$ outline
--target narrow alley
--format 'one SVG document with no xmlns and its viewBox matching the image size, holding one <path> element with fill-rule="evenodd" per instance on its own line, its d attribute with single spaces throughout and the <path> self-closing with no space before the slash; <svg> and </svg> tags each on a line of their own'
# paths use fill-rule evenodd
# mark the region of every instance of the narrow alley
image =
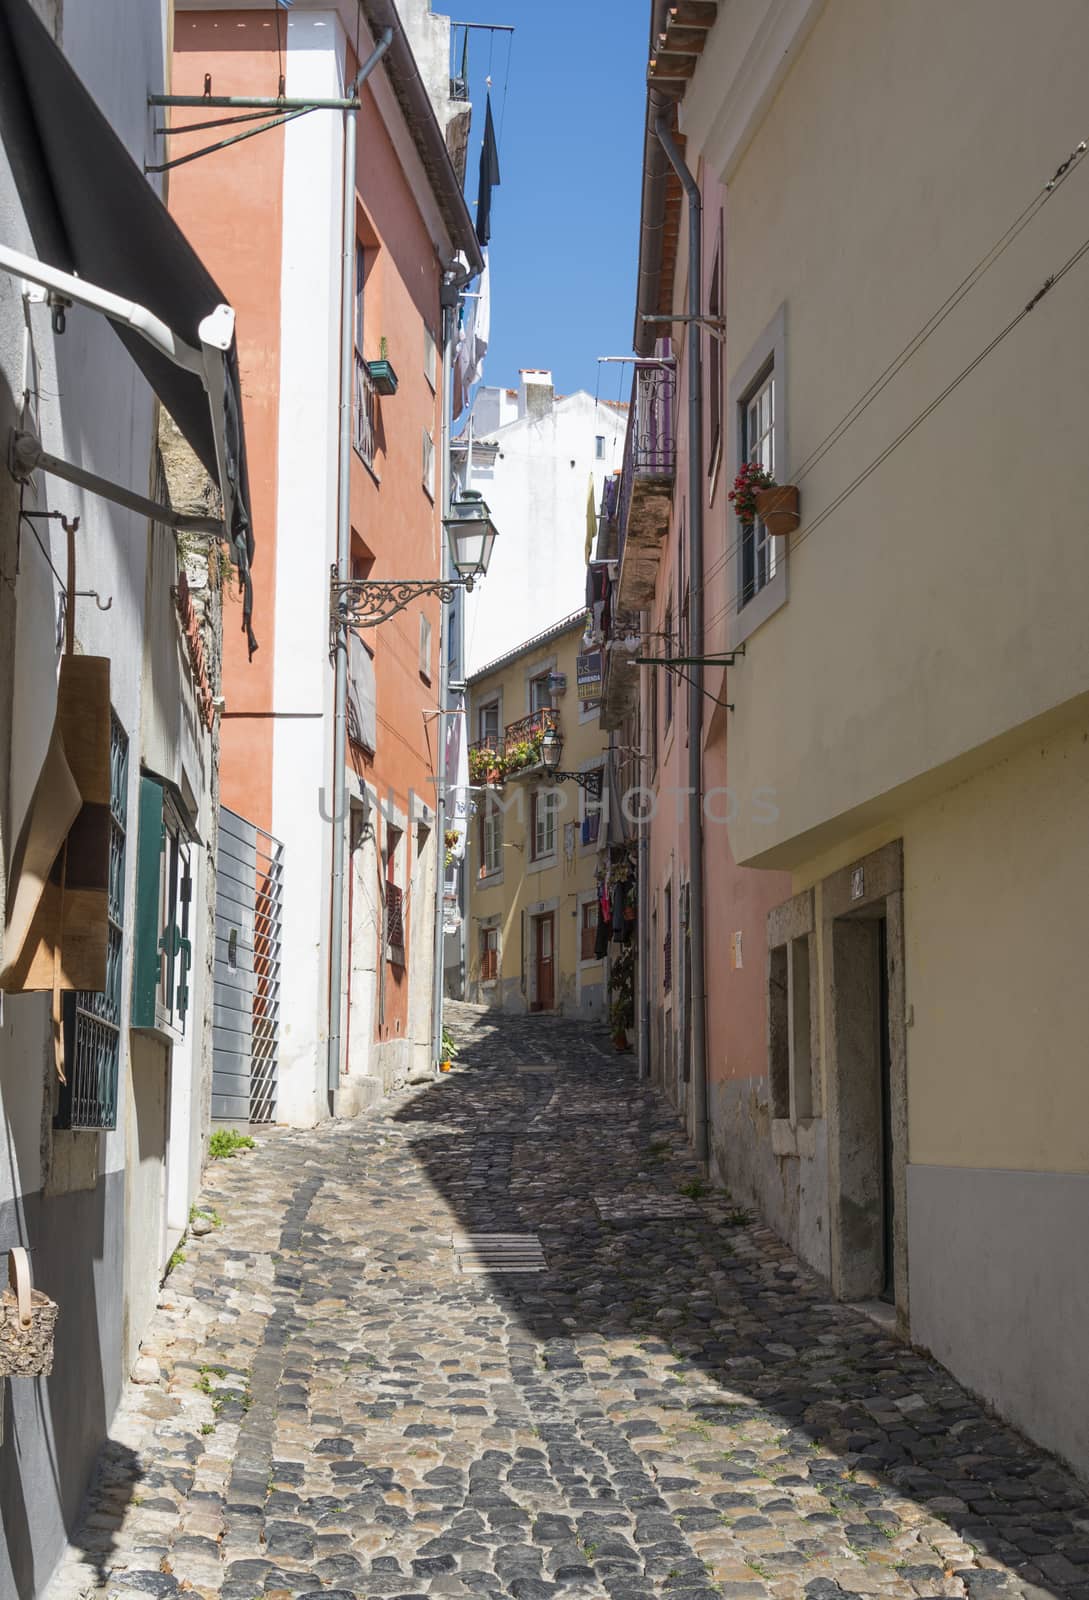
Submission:
<svg viewBox="0 0 1089 1600">
<path fill-rule="evenodd" d="M 504 1016 L 456 1004 L 447 1008 L 461 1050 L 452 1075 L 397 1093 L 360 1118 L 262 1136 L 257 1149 L 211 1164 L 199 1204 L 213 1224 L 169 1274 L 144 1345 L 140 1384 L 126 1390 L 78 1537 L 49 1591 L 51 1600 L 88 1596 L 357 1597 L 485 1594 L 539 1600 L 552 1594 L 750 1600 L 772 1597 L 1049 1595 L 1089 1600 L 1089 1502 L 1069 1474 L 986 1412 L 939 1367 L 830 1295 L 771 1232 L 703 1183 L 673 1113 L 606 1037 L 581 1023 Z"/>
</svg>

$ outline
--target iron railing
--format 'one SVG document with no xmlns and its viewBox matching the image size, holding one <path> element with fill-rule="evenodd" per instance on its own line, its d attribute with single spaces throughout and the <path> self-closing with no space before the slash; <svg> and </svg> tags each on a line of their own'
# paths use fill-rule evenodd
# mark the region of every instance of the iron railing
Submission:
<svg viewBox="0 0 1089 1600">
<path fill-rule="evenodd" d="M 386 883 L 386 938 L 388 959 L 395 965 L 404 965 L 404 949 L 405 945 L 403 903 L 403 891 L 401 887 L 391 882 Z"/>
<path fill-rule="evenodd" d="M 623 552 L 632 495 L 636 480 L 642 478 L 673 479 L 676 466 L 676 440 L 674 423 L 676 386 L 676 373 L 673 367 L 656 364 L 652 366 L 637 365 L 633 380 L 617 513 L 619 555 Z"/>
<path fill-rule="evenodd" d="M 546 707 L 537 710 L 504 728 L 504 749 L 514 743 L 541 738 L 546 731 L 557 730 L 559 725 L 559 714 L 554 708 Z"/>
</svg>

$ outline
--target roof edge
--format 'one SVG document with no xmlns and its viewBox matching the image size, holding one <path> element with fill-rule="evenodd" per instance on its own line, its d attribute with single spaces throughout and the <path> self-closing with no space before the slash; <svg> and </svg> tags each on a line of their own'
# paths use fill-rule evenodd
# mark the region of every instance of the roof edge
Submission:
<svg viewBox="0 0 1089 1600">
<path fill-rule="evenodd" d="M 576 627 L 584 627 L 587 613 L 584 605 L 565 618 L 467 676 L 466 683 L 473 686 L 500 668 L 505 666 Z"/>
<path fill-rule="evenodd" d="M 445 140 L 394 0 L 359 0 L 367 22 L 376 40 L 387 27 L 392 31 L 392 43 L 382 61 L 428 177 L 455 248 L 464 254 L 474 276 L 483 270 L 483 257 L 472 219 Z"/>
</svg>

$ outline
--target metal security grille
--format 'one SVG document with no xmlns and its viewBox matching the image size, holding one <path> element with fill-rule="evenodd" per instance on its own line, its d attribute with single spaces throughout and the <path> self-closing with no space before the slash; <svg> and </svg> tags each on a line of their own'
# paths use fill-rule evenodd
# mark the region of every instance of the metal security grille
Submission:
<svg viewBox="0 0 1089 1600">
<path fill-rule="evenodd" d="M 111 780 L 108 882 L 108 921 L 106 983 L 103 992 L 78 991 L 65 997 L 65 1039 L 68 1083 L 62 1085 L 57 1117 L 58 1126 L 74 1129 L 107 1130 L 116 1129 L 121 1023 L 128 763 L 128 739 L 115 713 L 111 717 Z"/>
<path fill-rule="evenodd" d="M 403 891 L 401 887 L 391 882 L 386 882 L 386 928 L 388 957 L 393 964 L 404 965 L 404 934 Z"/>
<path fill-rule="evenodd" d="M 212 1114 L 216 1121 L 275 1122 L 277 1099 L 282 943 L 283 851 L 282 843 L 227 808 L 219 809 L 215 942 Z"/>
</svg>

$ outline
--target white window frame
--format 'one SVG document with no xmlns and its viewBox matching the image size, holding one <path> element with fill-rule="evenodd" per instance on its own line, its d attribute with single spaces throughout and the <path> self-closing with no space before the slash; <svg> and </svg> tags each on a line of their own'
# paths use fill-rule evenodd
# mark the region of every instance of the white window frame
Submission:
<svg viewBox="0 0 1089 1600">
<path fill-rule="evenodd" d="M 425 323 L 423 327 L 424 349 L 423 369 L 426 380 L 434 393 L 437 389 L 437 374 L 438 366 L 436 337 L 431 328 Z"/>
<path fill-rule="evenodd" d="M 786 341 L 786 306 L 781 306 L 731 378 L 726 414 L 729 430 L 729 478 L 733 479 L 745 457 L 747 405 L 770 377 L 774 386 L 774 410 L 771 422 L 769 451 L 778 482 L 789 482 L 790 461 L 787 422 L 788 379 Z M 766 581 L 745 600 L 744 593 L 744 543 L 740 525 L 731 512 L 728 541 L 734 548 L 732 595 L 733 599 L 729 620 L 727 649 L 736 649 L 785 603 L 788 597 L 789 552 L 787 540 L 770 541 L 769 569 Z"/>
<path fill-rule="evenodd" d="M 430 619 L 421 611 L 420 616 L 419 654 L 418 666 L 420 677 L 430 684 L 432 676 L 431 656 L 432 648 L 432 625 Z"/>
<path fill-rule="evenodd" d="M 483 801 L 480 826 L 480 878 L 492 879 L 501 873 L 503 864 L 502 850 L 503 846 L 503 811 L 495 796 L 485 794 Z"/>
<path fill-rule="evenodd" d="M 435 452 L 433 432 L 425 427 L 422 431 L 422 484 L 425 492 L 433 502 L 435 497 Z"/>
<path fill-rule="evenodd" d="M 559 808 L 559 793 L 554 787 L 535 791 L 532 820 L 531 861 L 533 865 L 553 862 L 556 858 Z M 542 817 L 548 817 L 550 825 L 542 834 Z M 540 848 L 541 836 L 548 840 L 547 848 Z"/>
</svg>

